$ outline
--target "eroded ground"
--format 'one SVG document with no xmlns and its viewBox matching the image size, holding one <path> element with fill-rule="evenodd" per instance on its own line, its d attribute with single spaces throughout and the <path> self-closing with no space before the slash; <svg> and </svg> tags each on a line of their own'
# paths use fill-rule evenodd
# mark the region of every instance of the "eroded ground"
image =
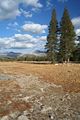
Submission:
<svg viewBox="0 0 80 120">
<path fill-rule="evenodd" d="M 0 120 L 80 120 L 80 64 L 71 64 L 61 65 L 63 64 L 58 65 L 54 65 L 44 64 L 46 65 L 38 64 L 28 64 L 24 63 L 8 62 L 1 62 L 0 65 Z"/>
</svg>

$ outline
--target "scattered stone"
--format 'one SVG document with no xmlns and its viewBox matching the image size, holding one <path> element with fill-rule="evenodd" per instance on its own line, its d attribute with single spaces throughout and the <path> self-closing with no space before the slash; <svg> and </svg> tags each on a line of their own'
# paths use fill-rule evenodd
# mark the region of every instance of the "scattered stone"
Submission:
<svg viewBox="0 0 80 120">
<path fill-rule="evenodd" d="M 13 102 L 9 100 L 7 104 L 11 104 Z"/>
<path fill-rule="evenodd" d="M 51 115 L 49 115 L 49 118 L 52 120 L 55 118 Z"/>
<path fill-rule="evenodd" d="M 25 116 L 29 115 L 29 112 L 27 110 L 23 112 L 24 117 Z"/>
<path fill-rule="evenodd" d="M 80 120 L 80 115 L 77 115 L 77 120 Z"/>
<path fill-rule="evenodd" d="M 43 113 L 47 113 L 45 112 L 49 111 L 53 109 L 50 107 L 42 107 L 44 108 L 40 111 Z"/>
<path fill-rule="evenodd" d="M 5 116 L 0 119 L 2 120 L 10 120 L 9 116 Z"/>
<path fill-rule="evenodd" d="M 15 119 L 22 114 L 18 111 L 15 112 L 11 113 L 9 116 L 14 119 Z"/>
<path fill-rule="evenodd" d="M 13 82 L 10 85 L 7 83 L 10 87 L 11 88 L 7 87 L 0 86 L 0 112 L 6 110 L 5 113 L 9 115 L 0 118 L 0 120 L 80 120 L 80 93 L 65 93 L 61 85 L 56 85 L 52 83 L 45 82 L 38 79 L 38 77 L 32 75 L 28 76 L 21 74 L 23 75 L 14 75 L 13 78 L 15 78 L 15 83 L 13 87 L 11 86 Z M 27 105 L 28 102 L 30 105 L 30 107 L 27 107 L 28 103 Z M 11 113 L 9 112 L 8 114 L 7 110 L 12 111 Z M 4 78 L 3 75 L 2 77 Z M 3 94 L 2 92 L 3 90 Z M 1 112 L 0 114 L 2 114 Z"/>
<path fill-rule="evenodd" d="M 26 117 L 28 116 L 20 115 L 22 116 L 19 116 L 17 120 L 30 120 Z"/>
</svg>

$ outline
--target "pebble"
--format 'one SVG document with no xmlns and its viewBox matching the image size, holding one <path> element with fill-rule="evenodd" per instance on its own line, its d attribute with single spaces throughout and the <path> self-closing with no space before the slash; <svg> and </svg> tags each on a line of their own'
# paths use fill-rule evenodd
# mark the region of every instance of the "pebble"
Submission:
<svg viewBox="0 0 80 120">
<path fill-rule="evenodd" d="M 16 119 L 21 113 L 18 111 L 11 113 L 9 116 L 14 119 Z"/>
<path fill-rule="evenodd" d="M 73 93 L 67 93 L 61 92 L 62 88 L 62 86 L 60 85 L 51 84 L 39 81 L 37 77 L 36 79 L 35 76 L 26 76 L 24 75 L 17 78 L 17 74 L 16 76 L 16 79 L 17 83 L 23 87 L 22 91 L 18 93 L 16 93 L 16 88 L 15 90 L 15 94 L 11 93 L 11 99 L 13 100 L 7 100 L 7 102 L 4 101 L 4 104 L 6 104 L 2 107 L 10 108 L 8 109 L 12 110 L 12 106 L 10 106 L 14 103 L 18 103 L 19 101 L 19 105 L 16 110 L 15 107 L 12 112 L 8 115 L 1 118 L 0 119 L 1 120 L 72 120 L 74 118 L 76 120 L 80 120 L 80 115 L 78 114 L 80 97 L 80 92 L 79 94 Z M 28 102 L 31 104 L 31 108 L 27 109 L 26 107 L 24 110 L 24 106 L 22 106 L 23 104 L 20 105 L 21 102 L 22 104 L 23 102 L 25 106 L 26 104 L 24 103 L 29 103 Z M 19 111 L 19 109 L 22 109 L 22 112 Z M 58 92 L 56 92 L 56 90 L 60 91 L 60 93 Z M 1 97 L 3 98 L 4 97 L 2 93 L 2 96 L 0 96 Z M 75 114 L 74 115 L 74 110 L 77 113 Z M 9 88 L 8 91 L 5 91 L 9 93 Z M 1 105 L 3 103 L 0 103 L 0 107 Z M 3 77 L 4 79 L 4 76 L 0 76 Z M 34 92 L 35 91 L 37 92 Z M 14 111 L 16 112 L 13 112 Z"/>
<path fill-rule="evenodd" d="M 30 120 L 26 117 L 28 116 L 20 115 L 22 116 L 19 116 L 17 120 Z"/>
<path fill-rule="evenodd" d="M 10 116 L 5 116 L 0 119 L 2 120 L 10 120 L 9 117 Z"/>
</svg>

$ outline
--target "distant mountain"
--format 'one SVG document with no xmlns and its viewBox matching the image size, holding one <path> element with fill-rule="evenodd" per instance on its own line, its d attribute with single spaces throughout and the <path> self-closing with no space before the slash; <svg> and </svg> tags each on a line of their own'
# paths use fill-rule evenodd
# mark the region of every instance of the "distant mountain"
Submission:
<svg viewBox="0 0 80 120">
<path fill-rule="evenodd" d="M 30 56 L 28 57 L 39 56 L 44 56 L 46 52 L 44 51 L 37 50 L 32 53 L 27 54 L 26 52 L 26 54 L 14 52 L 0 52 L 0 57 L 4 57 L 2 58 L 6 57 L 10 58 L 23 57 Z"/>
<path fill-rule="evenodd" d="M 41 56 L 45 55 L 47 53 L 44 51 L 36 50 L 33 54 Z"/>
<path fill-rule="evenodd" d="M 6 52 L 4 53 L 0 53 L 0 57 L 7 57 L 12 58 L 16 58 L 16 57 L 21 55 L 21 53 L 11 52 Z"/>
<path fill-rule="evenodd" d="M 7 57 L 9 57 L 16 58 L 16 57 L 21 55 L 21 53 L 9 52 L 8 54 L 7 52 Z"/>
<path fill-rule="evenodd" d="M 28 53 L 19 55 L 19 57 L 23 57 L 30 56 L 28 57 L 39 56 L 44 56 L 46 52 L 44 51 L 37 50 L 31 53 Z"/>
</svg>

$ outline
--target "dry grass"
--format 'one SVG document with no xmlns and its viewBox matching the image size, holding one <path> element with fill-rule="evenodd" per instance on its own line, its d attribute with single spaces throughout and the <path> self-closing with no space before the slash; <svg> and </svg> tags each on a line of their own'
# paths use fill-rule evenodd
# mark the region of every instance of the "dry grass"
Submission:
<svg viewBox="0 0 80 120">
<path fill-rule="evenodd" d="M 31 64 L 15 62 L 0 62 L 0 73 L 3 74 L 3 73 L 5 74 L 18 75 L 18 76 L 22 74 L 26 75 L 30 75 L 30 74 L 38 76 L 41 80 L 43 80 L 47 82 L 52 82 L 59 85 L 63 85 L 62 86 L 65 92 L 80 92 L 80 64 L 61 64 L 57 65 L 49 64 Z M 0 80 L 0 117 L 5 116 L 3 115 L 7 115 L 11 112 L 14 112 L 18 110 L 22 112 L 23 111 L 32 107 L 32 105 L 31 103 L 27 103 L 23 101 L 18 99 L 18 95 L 21 94 L 22 94 L 21 89 L 22 88 L 18 85 L 17 81 L 13 80 Z M 52 91 L 51 92 L 52 94 Z"/>
<path fill-rule="evenodd" d="M 20 88 L 21 90 L 20 86 L 15 82 L 17 81 L 11 80 L 1 80 L 0 83 L 0 117 L 7 115 L 11 112 L 14 112 L 18 110 L 21 111 L 25 111 L 23 110 L 30 109 L 31 108 L 31 104 L 29 103 L 24 102 L 26 101 L 20 101 L 16 99 L 16 100 L 12 98 L 17 98 L 18 95 L 21 94 Z"/>
<path fill-rule="evenodd" d="M 61 64 L 57 65 L 47 64 L 29 64 L 25 63 L 13 62 L 0 62 L 0 73 L 3 73 L 14 74 L 12 75 L 17 74 L 24 74 L 28 75 L 31 74 L 39 76 L 39 78 L 46 81 L 47 82 L 53 82 L 53 83 L 62 85 L 64 89 L 64 91 L 71 92 L 80 92 L 80 64 Z"/>
</svg>

